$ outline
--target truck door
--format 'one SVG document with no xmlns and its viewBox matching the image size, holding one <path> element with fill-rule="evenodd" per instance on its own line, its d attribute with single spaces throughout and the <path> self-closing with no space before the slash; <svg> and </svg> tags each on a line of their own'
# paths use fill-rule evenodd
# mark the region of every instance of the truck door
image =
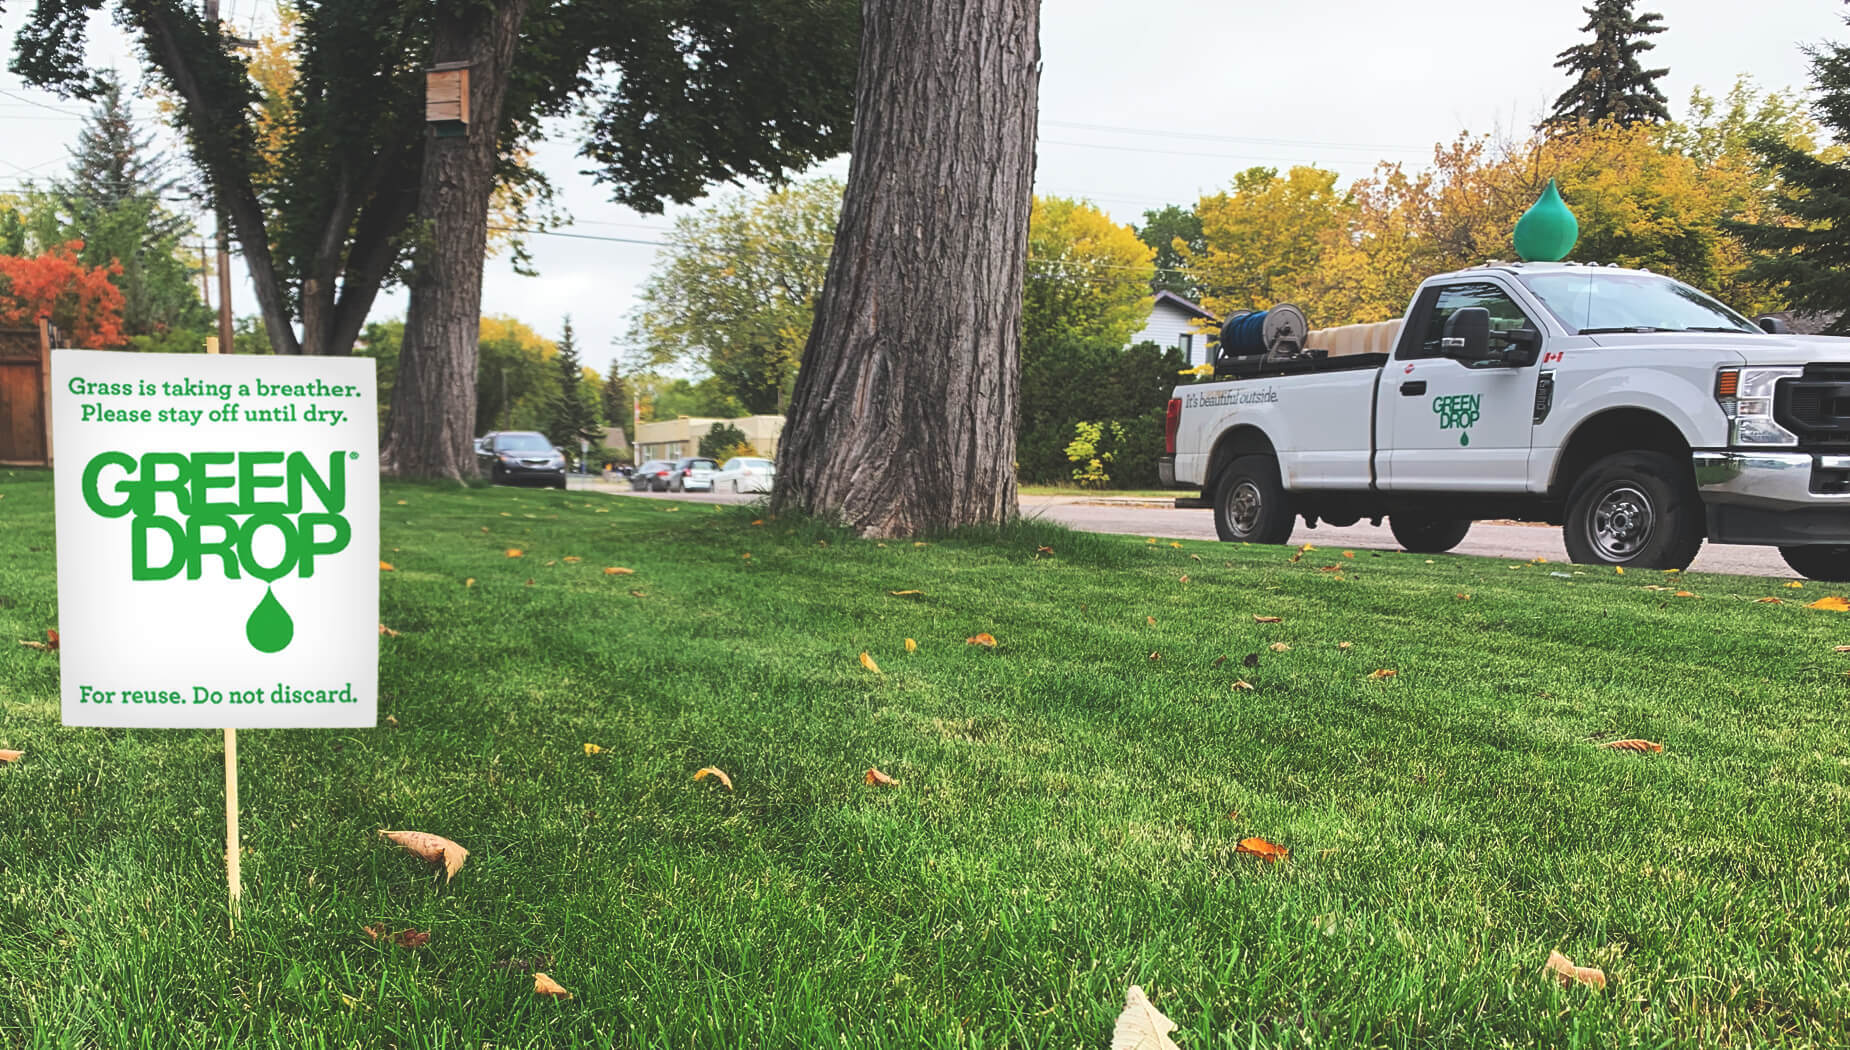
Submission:
<svg viewBox="0 0 1850 1050">
<path fill-rule="evenodd" d="M 1485 308 L 1491 317 L 1491 348 L 1502 349 L 1510 344 L 1504 333 L 1523 328 L 1545 331 L 1498 282 L 1484 278 L 1425 289 L 1383 377 L 1379 392 L 1377 472 L 1383 488 L 1395 491 L 1523 492 L 1526 488 L 1538 370 L 1535 364 L 1519 367 L 1501 363 L 1463 362 L 1442 356 L 1441 340 L 1446 319 L 1456 310 L 1469 307 Z"/>
</svg>

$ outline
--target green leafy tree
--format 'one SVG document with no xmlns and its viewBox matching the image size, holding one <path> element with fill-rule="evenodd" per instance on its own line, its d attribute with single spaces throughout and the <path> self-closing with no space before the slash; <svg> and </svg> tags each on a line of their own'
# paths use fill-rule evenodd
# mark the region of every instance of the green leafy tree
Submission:
<svg viewBox="0 0 1850 1050">
<path fill-rule="evenodd" d="M 1230 190 L 1201 197 L 1196 210 L 1203 225 L 1202 250 L 1180 249 L 1184 263 L 1203 288 L 1202 305 L 1222 316 L 1241 309 L 1265 309 L 1278 302 L 1306 300 L 1314 289 L 1313 276 L 1356 219 L 1356 206 L 1351 194 L 1338 189 L 1336 172 L 1300 165 L 1282 176 L 1275 168 L 1255 167 L 1236 173 Z"/>
<path fill-rule="evenodd" d="M 613 357 L 599 395 L 603 421 L 606 425 L 622 428 L 627 439 L 633 443 L 635 436 L 629 432 L 633 429 L 634 405 L 629 384 L 620 371 L 621 360 Z"/>
<path fill-rule="evenodd" d="M 678 219 L 641 293 L 639 306 L 632 320 L 630 339 L 654 365 L 684 364 L 703 369 L 751 413 L 779 413 L 786 403 L 825 275 L 842 193 L 841 182 L 820 178 L 756 196 L 734 194 Z"/>
<path fill-rule="evenodd" d="M 1080 422 L 1091 422 L 1108 428 L 1115 421 L 1123 438 L 1114 448 L 1108 483 L 1118 487 L 1154 487 L 1158 482 L 1156 460 L 1162 454 L 1164 413 L 1168 399 L 1186 363 L 1177 349 L 1146 342 L 1127 348 L 1106 337 L 1083 338 L 1055 332 L 1045 341 L 1024 340 L 1021 383 L 1022 398 L 1017 447 L 1018 474 L 1024 482 L 1071 482 L 1073 468 L 1066 451 Z"/>
<path fill-rule="evenodd" d="M 475 434 L 496 430 L 546 430 L 558 395 L 559 369 L 551 363 L 558 347 L 521 322 L 509 317 L 489 316 L 480 321 L 477 363 Z M 399 359 L 402 372 L 402 353 Z"/>
<path fill-rule="evenodd" d="M 1031 208 L 1022 313 L 1024 330 L 1032 340 L 1037 332 L 1058 329 L 1080 338 L 1096 337 L 1123 345 L 1149 320 L 1154 249 L 1139 239 L 1131 227 L 1118 223 L 1088 202 L 1058 197 L 1035 197 Z"/>
<path fill-rule="evenodd" d="M 749 446 L 747 435 L 737 427 L 727 423 L 715 423 L 699 441 L 698 450 L 699 455 L 716 459 L 728 458 L 738 446 Z"/>
<path fill-rule="evenodd" d="M 1199 299 L 1201 290 L 1187 270 L 1183 249 L 1199 255 L 1206 247 L 1200 216 L 1193 209 L 1171 204 L 1159 210 L 1146 210 L 1143 214 L 1145 223 L 1136 230 L 1138 237 L 1155 250 L 1154 263 L 1156 270 L 1152 285 L 1154 291 L 1168 291 L 1194 301 Z"/>
<path fill-rule="evenodd" d="M 562 333 L 553 362 L 557 369 L 558 379 L 545 432 L 555 446 L 571 451 L 577 448 L 581 440 L 595 443 L 600 438 L 594 400 L 588 398 L 582 365 L 575 342 L 575 333 L 568 316 L 564 321 Z"/>
<path fill-rule="evenodd" d="M 1623 125 L 1670 120 L 1665 96 L 1655 82 L 1669 72 L 1665 69 L 1644 70 L 1638 58 L 1656 46 L 1647 38 L 1665 31 L 1661 15 L 1649 12 L 1633 14 L 1631 0 L 1598 0 L 1583 9 L 1589 20 L 1580 28 L 1592 38 L 1561 51 L 1554 66 L 1566 70 L 1574 82 L 1556 101 L 1546 124 L 1557 126 L 1612 123 Z"/>
<path fill-rule="evenodd" d="M 1850 158 L 1840 149 L 1823 155 L 1811 153 L 1799 144 L 1768 133 L 1754 140 L 1753 149 L 1780 180 L 1767 220 L 1756 223 L 1739 223 L 1731 227 L 1758 256 L 1747 267 L 1748 276 L 1771 283 L 1794 309 L 1821 312 L 1833 318 L 1830 334 L 1850 334 L 1850 236 Z M 1850 46 L 1829 44 L 1808 49 L 1813 87 L 1813 110 L 1823 127 L 1841 141 L 1850 138 Z"/>
<path fill-rule="evenodd" d="M 728 392 L 716 377 L 707 377 L 696 382 L 685 378 L 667 379 L 657 375 L 645 374 L 635 377 L 635 384 L 643 396 L 645 421 L 673 420 L 681 416 L 717 418 L 733 418 L 750 414 L 740 402 Z"/>
<path fill-rule="evenodd" d="M 404 322 L 398 318 L 385 321 L 369 323 L 364 329 L 355 347 L 354 355 L 374 358 L 376 362 L 377 401 L 380 426 L 384 427 L 389 409 L 391 391 L 396 384 L 398 362 L 404 335 Z"/>
</svg>

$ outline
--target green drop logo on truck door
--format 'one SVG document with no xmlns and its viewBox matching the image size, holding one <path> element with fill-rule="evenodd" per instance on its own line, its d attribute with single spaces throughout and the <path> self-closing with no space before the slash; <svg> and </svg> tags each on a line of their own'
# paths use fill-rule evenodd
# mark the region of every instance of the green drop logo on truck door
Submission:
<svg viewBox="0 0 1850 1050">
<path fill-rule="evenodd" d="M 1458 429 L 1464 431 L 1459 438 L 1459 445 L 1466 446 L 1470 445 L 1469 430 L 1481 417 L 1481 406 L 1483 394 L 1460 394 L 1436 396 L 1432 400 L 1433 411 L 1438 417 L 1440 430 Z"/>
</svg>

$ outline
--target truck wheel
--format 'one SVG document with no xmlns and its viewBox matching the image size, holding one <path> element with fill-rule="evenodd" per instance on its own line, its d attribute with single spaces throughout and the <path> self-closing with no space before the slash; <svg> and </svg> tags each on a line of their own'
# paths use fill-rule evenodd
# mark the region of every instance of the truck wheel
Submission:
<svg viewBox="0 0 1850 1050">
<path fill-rule="evenodd" d="M 1794 571 L 1810 579 L 1824 581 L 1850 581 L 1850 545 L 1804 545 L 1779 547 L 1781 556 Z"/>
<path fill-rule="evenodd" d="M 1283 544 L 1289 540 L 1295 521 L 1289 506 L 1289 497 L 1282 484 L 1276 460 L 1272 456 L 1254 454 L 1237 457 L 1223 471 L 1214 497 L 1214 515 L 1217 534 L 1222 541 L 1270 544 Z"/>
<path fill-rule="evenodd" d="M 1595 462 L 1576 483 L 1569 498 L 1563 536 L 1570 558 L 1574 563 L 1680 570 L 1690 565 L 1702 543 L 1704 530 L 1702 507 L 1688 465 L 1660 452 L 1627 452 L 1607 456 Z"/>
<path fill-rule="evenodd" d="M 1439 518 L 1416 514 L 1397 513 L 1389 515 L 1389 527 L 1397 542 L 1407 551 L 1417 553 L 1442 553 L 1452 550 L 1465 538 L 1473 523 L 1471 519 Z"/>
</svg>

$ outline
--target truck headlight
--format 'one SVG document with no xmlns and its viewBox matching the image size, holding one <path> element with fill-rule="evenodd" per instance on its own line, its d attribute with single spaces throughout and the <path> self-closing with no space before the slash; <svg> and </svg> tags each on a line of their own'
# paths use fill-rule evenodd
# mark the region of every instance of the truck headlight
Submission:
<svg viewBox="0 0 1850 1050">
<path fill-rule="evenodd" d="M 1772 417 L 1776 386 L 1780 380 L 1801 376 L 1803 369 L 1795 367 L 1727 369 L 1719 372 L 1715 392 L 1718 403 L 1730 421 L 1730 444 L 1736 446 L 1795 446 L 1798 442 L 1798 436 L 1781 425 Z"/>
</svg>

